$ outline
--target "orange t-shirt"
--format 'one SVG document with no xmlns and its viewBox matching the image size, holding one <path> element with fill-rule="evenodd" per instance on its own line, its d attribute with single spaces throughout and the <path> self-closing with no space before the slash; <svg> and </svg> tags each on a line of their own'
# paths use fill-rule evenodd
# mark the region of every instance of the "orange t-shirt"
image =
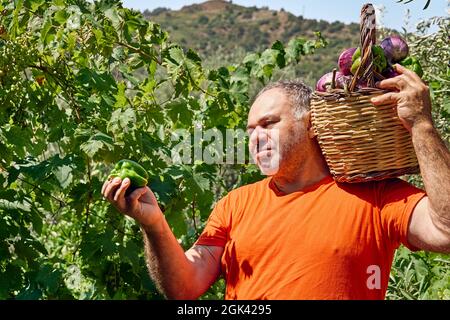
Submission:
<svg viewBox="0 0 450 320">
<path fill-rule="evenodd" d="M 401 243 L 414 250 L 407 242 L 407 232 L 410 216 L 415 206 L 426 193 L 399 179 L 395 179 L 357 184 L 347 184 L 337 183 L 329 176 L 304 190 L 288 194 L 280 192 L 270 178 L 234 190 L 218 202 L 211 214 L 204 230 L 195 244 L 225 247 L 221 262 L 222 272 L 226 282 L 226 299 L 384 299 L 387 288 L 394 251 Z"/>
</svg>

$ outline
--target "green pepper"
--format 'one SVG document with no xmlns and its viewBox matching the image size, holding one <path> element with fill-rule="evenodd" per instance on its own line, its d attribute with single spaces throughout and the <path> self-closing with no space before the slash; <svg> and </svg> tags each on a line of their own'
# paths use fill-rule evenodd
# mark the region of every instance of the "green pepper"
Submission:
<svg viewBox="0 0 450 320">
<path fill-rule="evenodd" d="M 382 73 L 385 68 L 386 70 L 387 64 L 387 60 L 384 53 L 383 49 L 379 46 L 378 45 L 374 45 L 373 47 L 372 45 L 372 51 L 374 62 L 375 69 L 378 73 Z M 354 53 L 352 57 L 352 63 L 351 72 L 354 74 L 359 66 L 361 62 L 361 50 L 359 46 Z"/>
<path fill-rule="evenodd" d="M 361 63 L 361 57 L 358 57 L 352 64 L 350 72 L 354 75 L 359 67 Z"/>
<path fill-rule="evenodd" d="M 360 47 L 357 47 L 357 48 L 353 54 L 352 57 L 352 63 L 356 61 L 355 60 L 361 56 L 361 51 Z"/>
<path fill-rule="evenodd" d="M 423 75 L 423 70 L 419 61 L 415 58 L 411 56 L 409 56 L 399 62 L 399 64 L 414 72 L 420 77 L 424 76 Z"/>
<path fill-rule="evenodd" d="M 117 162 L 114 168 L 111 172 L 108 178 L 118 177 L 123 180 L 126 178 L 130 178 L 130 185 L 126 191 L 126 195 L 127 195 L 136 189 L 142 187 L 146 186 L 148 182 L 148 174 L 146 170 L 142 166 L 136 162 L 131 160 L 124 159 Z"/>
<path fill-rule="evenodd" d="M 374 56 L 374 63 L 376 70 L 378 73 L 382 73 L 387 66 L 387 60 L 385 56 L 384 51 L 379 45 L 376 45 L 372 47 L 372 52 Z"/>
</svg>

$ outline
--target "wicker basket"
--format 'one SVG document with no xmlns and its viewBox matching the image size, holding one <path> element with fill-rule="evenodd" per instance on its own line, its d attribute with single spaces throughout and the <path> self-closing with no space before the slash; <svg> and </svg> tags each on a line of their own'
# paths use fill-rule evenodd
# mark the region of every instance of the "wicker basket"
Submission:
<svg viewBox="0 0 450 320">
<path fill-rule="evenodd" d="M 366 4 L 361 11 L 361 37 L 362 59 L 361 64 L 356 72 L 348 92 L 341 89 L 332 89 L 326 92 L 314 92 L 311 103 L 312 122 L 320 147 L 332 174 L 335 180 L 341 182 L 362 182 L 385 179 L 419 172 L 417 160 L 409 133 L 398 118 L 395 105 L 374 106 L 369 100 L 373 97 L 386 92 L 374 87 L 374 78 L 372 54 L 371 46 L 375 44 L 375 13 L 371 4 Z M 366 81 L 369 87 L 354 91 L 355 86 L 358 80 Z"/>
</svg>

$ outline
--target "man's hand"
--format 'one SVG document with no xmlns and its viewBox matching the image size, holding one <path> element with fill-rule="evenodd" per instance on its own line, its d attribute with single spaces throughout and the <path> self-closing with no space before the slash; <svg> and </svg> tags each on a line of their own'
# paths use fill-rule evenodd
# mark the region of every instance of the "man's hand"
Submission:
<svg viewBox="0 0 450 320">
<path fill-rule="evenodd" d="M 431 100 L 428 86 L 413 72 L 398 64 L 393 66 L 395 71 L 401 75 L 378 82 L 378 88 L 384 89 L 395 90 L 395 92 L 391 92 L 372 98 L 371 100 L 374 105 L 380 105 L 393 103 L 397 105 L 397 113 L 404 126 L 411 132 L 412 128 L 420 123 L 425 122 L 432 125 L 431 108 Z"/>
<path fill-rule="evenodd" d="M 423 198 L 416 206 L 411 217 L 408 229 L 408 242 L 418 248 L 437 252 L 450 253 L 450 153 L 437 131 L 433 126 L 431 114 L 431 101 L 428 87 L 423 82 L 415 73 L 398 64 L 393 67 L 400 75 L 380 82 L 377 86 L 382 89 L 389 89 L 394 91 L 372 98 L 374 105 L 396 104 L 399 118 L 410 132 L 412 140 L 417 157 L 426 192 L 428 196 Z"/>
<path fill-rule="evenodd" d="M 155 196 L 151 190 L 147 187 L 139 188 L 133 191 L 129 196 L 125 197 L 125 192 L 130 185 L 130 179 L 126 178 L 122 181 L 117 176 L 114 179 L 105 181 L 102 188 L 102 193 L 105 198 L 117 208 L 120 212 L 129 216 L 136 220 L 145 228 L 154 228 L 162 219 L 163 215 L 159 207 Z"/>
</svg>

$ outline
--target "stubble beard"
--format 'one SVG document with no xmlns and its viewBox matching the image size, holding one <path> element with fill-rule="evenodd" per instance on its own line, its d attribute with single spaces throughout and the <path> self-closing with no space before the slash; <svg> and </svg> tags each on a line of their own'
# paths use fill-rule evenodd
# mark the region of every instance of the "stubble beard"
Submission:
<svg viewBox="0 0 450 320">
<path fill-rule="evenodd" d="M 292 177 L 297 176 L 298 172 L 301 172 L 304 165 L 304 161 L 305 157 L 308 153 L 308 145 L 306 139 L 306 132 L 296 125 L 289 133 L 287 137 L 280 137 L 280 148 L 279 165 L 279 169 L 275 176 Z"/>
</svg>

